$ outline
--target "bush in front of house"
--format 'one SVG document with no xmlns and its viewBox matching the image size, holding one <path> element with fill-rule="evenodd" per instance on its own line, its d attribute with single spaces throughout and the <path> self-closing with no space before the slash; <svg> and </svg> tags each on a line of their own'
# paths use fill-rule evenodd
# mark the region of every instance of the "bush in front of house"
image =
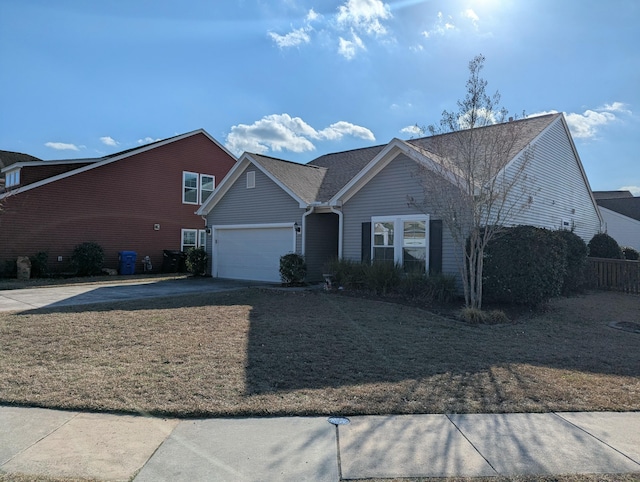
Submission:
<svg viewBox="0 0 640 482">
<path fill-rule="evenodd" d="M 385 261 L 374 262 L 365 268 L 365 285 L 367 289 L 381 295 L 385 295 L 392 291 L 395 291 L 402 279 L 403 271 L 400 265 Z"/>
<path fill-rule="evenodd" d="M 614 238 L 605 233 L 598 233 L 588 242 L 589 254 L 590 257 L 594 257 L 614 259 L 623 259 L 623 254 L 620 247 Z"/>
<path fill-rule="evenodd" d="M 440 273 L 434 274 L 427 274 L 414 271 L 405 273 L 401 266 L 388 263 L 365 263 L 344 259 L 334 259 L 325 266 L 325 272 L 331 274 L 333 285 L 348 290 L 357 290 L 373 292 L 380 295 L 395 294 L 401 295 L 406 298 L 421 299 L 430 301 L 449 302 L 457 295 L 455 276 L 445 275 Z"/>
<path fill-rule="evenodd" d="M 623 252 L 624 258 L 624 259 L 629 260 L 639 260 L 640 258 L 640 254 L 637 250 L 632 247 L 631 247 L 626 246 L 621 248 Z"/>
<path fill-rule="evenodd" d="M 48 252 L 38 252 L 37 254 L 29 257 L 31 262 L 31 277 L 36 278 L 43 278 L 49 276 L 48 265 Z"/>
<path fill-rule="evenodd" d="M 483 278 L 483 301 L 536 306 L 546 302 L 561 293 L 566 273 L 567 253 L 566 242 L 553 231 L 531 226 L 517 226 L 505 230 L 489 242 L 485 250 Z"/>
<path fill-rule="evenodd" d="M 585 270 L 587 265 L 588 249 L 587 245 L 581 237 L 571 231 L 565 230 L 556 231 L 556 234 L 565 241 L 567 247 L 566 266 L 566 271 L 562 288 L 562 295 L 568 295 L 574 293 L 579 292 L 586 283 Z"/>
<path fill-rule="evenodd" d="M 280 266 L 279 270 L 281 279 L 284 284 L 290 286 L 302 285 L 306 277 L 307 271 L 306 263 L 304 257 L 295 253 L 290 253 L 280 257 Z"/>
<path fill-rule="evenodd" d="M 71 264 L 77 276 L 92 276 L 101 274 L 104 261 L 104 252 L 102 247 L 96 242 L 85 242 L 78 245 L 76 245 L 71 256 Z"/>
<path fill-rule="evenodd" d="M 359 290 L 364 289 L 366 281 L 366 270 L 369 265 L 347 259 L 339 259 L 335 258 L 330 261 L 324 269 L 327 274 L 331 274 L 333 279 L 332 283 L 337 287 L 342 287 L 349 290 Z"/>
<path fill-rule="evenodd" d="M 186 253 L 185 264 L 187 271 L 195 276 L 204 276 L 206 272 L 208 260 L 208 256 L 205 249 L 201 247 L 197 248 L 189 248 Z"/>
</svg>

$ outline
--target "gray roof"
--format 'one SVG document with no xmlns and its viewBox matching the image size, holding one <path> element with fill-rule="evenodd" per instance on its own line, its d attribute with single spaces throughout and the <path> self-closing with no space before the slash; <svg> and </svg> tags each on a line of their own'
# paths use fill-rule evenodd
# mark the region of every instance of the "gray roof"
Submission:
<svg viewBox="0 0 640 482">
<path fill-rule="evenodd" d="M 309 204 L 316 202 L 326 202 L 330 199 L 352 179 L 388 145 L 384 144 L 375 146 L 327 154 L 319 157 L 306 164 L 300 164 L 258 154 L 249 153 L 253 159 L 299 197 Z M 518 135 L 511 147 L 507 160 L 511 159 L 520 152 L 529 144 L 548 126 L 562 114 L 549 114 L 542 116 L 534 117 L 475 129 L 487 138 L 494 138 L 496 133 L 513 131 Z M 423 155 L 442 152 L 442 145 L 452 147 L 457 144 L 460 136 L 467 135 L 469 131 L 462 131 L 408 140 L 407 144 L 415 148 Z"/>
<path fill-rule="evenodd" d="M 267 171 L 271 174 L 300 198 L 308 204 L 310 204 L 316 201 L 324 178 L 327 173 L 327 169 L 320 167 L 301 164 L 258 154 L 250 153 L 251 157 L 256 161 Z"/>
<path fill-rule="evenodd" d="M 630 191 L 626 190 L 620 190 L 616 191 L 593 191 L 593 195 L 596 200 L 605 199 L 626 198 L 633 197 L 633 195 Z"/>
<path fill-rule="evenodd" d="M 597 204 L 600 206 L 628 217 L 640 221 L 640 197 L 634 197 L 629 197 L 606 199 L 596 199 Z"/>
<path fill-rule="evenodd" d="M 326 202 L 351 180 L 375 157 L 387 146 L 385 145 L 380 145 L 371 147 L 358 149 L 323 155 L 311 161 L 308 165 L 326 168 L 328 171 L 319 190 L 319 196 L 317 201 Z"/>
<path fill-rule="evenodd" d="M 555 120 L 562 115 L 558 113 L 521 119 L 477 128 L 473 130 L 465 130 L 408 140 L 407 143 L 444 157 L 450 156 L 459 149 L 463 149 L 469 145 L 465 138 L 472 133 L 479 137 L 479 143 L 483 148 L 480 152 L 501 162 L 508 162 L 527 147 L 539 134 Z M 509 152 L 495 152 L 495 151 L 502 147 L 509 147 Z M 494 166 L 497 170 L 502 169 L 504 165 Z M 473 146 L 479 145 L 474 141 Z"/>
<path fill-rule="evenodd" d="M 40 161 L 40 159 L 30 155 L 16 152 L 0 150 L 0 169 L 1 169 L 15 163 L 29 162 L 36 161 Z"/>
</svg>

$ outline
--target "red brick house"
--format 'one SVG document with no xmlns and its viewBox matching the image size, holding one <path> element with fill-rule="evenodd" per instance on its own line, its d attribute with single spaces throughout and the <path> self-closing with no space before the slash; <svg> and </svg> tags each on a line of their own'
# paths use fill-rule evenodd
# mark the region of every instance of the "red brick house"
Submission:
<svg viewBox="0 0 640 482">
<path fill-rule="evenodd" d="M 53 273 L 70 271 L 70 257 L 75 246 L 85 241 L 95 241 L 103 247 L 105 254 L 105 267 L 117 269 L 118 265 L 118 252 L 133 251 L 137 253 L 136 273 L 143 270 L 142 259 L 149 255 L 155 271 L 160 271 L 163 259 L 163 250 L 182 250 L 206 244 L 205 221 L 195 212 L 236 162 L 236 158 L 205 131 L 201 129 L 96 159 L 83 159 L 56 161 L 33 160 L 13 162 L 0 170 L 6 184 L 0 192 L 0 272 L 7 269 L 18 256 L 32 256 L 40 252 L 47 252 L 49 268 Z M 13 153 L 4 153 L 7 158 Z"/>
</svg>

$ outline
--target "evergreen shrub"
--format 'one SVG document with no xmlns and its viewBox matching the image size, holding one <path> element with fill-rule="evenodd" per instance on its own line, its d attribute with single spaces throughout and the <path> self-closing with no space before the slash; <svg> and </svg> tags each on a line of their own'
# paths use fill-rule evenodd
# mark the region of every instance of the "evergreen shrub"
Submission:
<svg viewBox="0 0 640 482">
<path fill-rule="evenodd" d="M 531 226 L 519 226 L 508 228 L 490 241 L 485 250 L 483 278 L 483 301 L 537 306 L 560 294 L 565 277 L 567 260 L 567 250 L 565 241 L 553 231 Z"/>
<path fill-rule="evenodd" d="M 307 266 L 304 257 L 295 253 L 290 253 L 280 257 L 280 266 L 279 270 L 281 279 L 285 285 L 294 286 L 303 284 L 307 273 Z"/>
<path fill-rule="evenodd" d="M 623 259 L 623 254 L 620 247 L 614 238 L 605 233 L 598 233 L 588 242 L 589 254 L 590 257 L 594 257 L 614 259 Z"/>
<path fill-rule="evenodd" d="M 561 230 L 556 232 L 565 242 L 567 247 L 566 270 L 562 288 L 562 294 L 567 295 L 574 293 L 579 292 L 586 282 L 585 275 L 585 271 L 587 263 L 588 249 L 587 245 L 584 240 L 572 231 L 565 230 Z"/>
<path fill-rule="evenodd" d="M 195 276 L 204 276 L 206 273 L 208 258 L 205 248 L 199 247 L 201 248 L 189 248 L 186 253 L 185 261 L 185 265 L 188 271 Z"/>
<path fill-rule="evenodd" d="M 102 247 L 98 244 L 94 242 L 85 242 L 75 246 L 71 258 L 71 264 L 77 276 L 92 276 L 101 274 L 104 261 L 104 252 Z"/>
</svg>

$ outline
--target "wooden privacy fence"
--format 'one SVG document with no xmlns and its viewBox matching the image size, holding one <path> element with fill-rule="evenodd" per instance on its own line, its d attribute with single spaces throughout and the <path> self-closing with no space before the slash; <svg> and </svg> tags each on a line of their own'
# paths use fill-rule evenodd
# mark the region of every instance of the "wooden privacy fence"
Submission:
<svg viewBox="0 0 640 482">
<path fill-rule="evenodd" d="M 640 292 L 640 261 L 623 260 L 602 258 L 595 258 L 589 257 L 587 266 L 589 275 L 588 278 L 593 287 L 598 288 L 615 290 L 639 294 Z"/>
</svg>

